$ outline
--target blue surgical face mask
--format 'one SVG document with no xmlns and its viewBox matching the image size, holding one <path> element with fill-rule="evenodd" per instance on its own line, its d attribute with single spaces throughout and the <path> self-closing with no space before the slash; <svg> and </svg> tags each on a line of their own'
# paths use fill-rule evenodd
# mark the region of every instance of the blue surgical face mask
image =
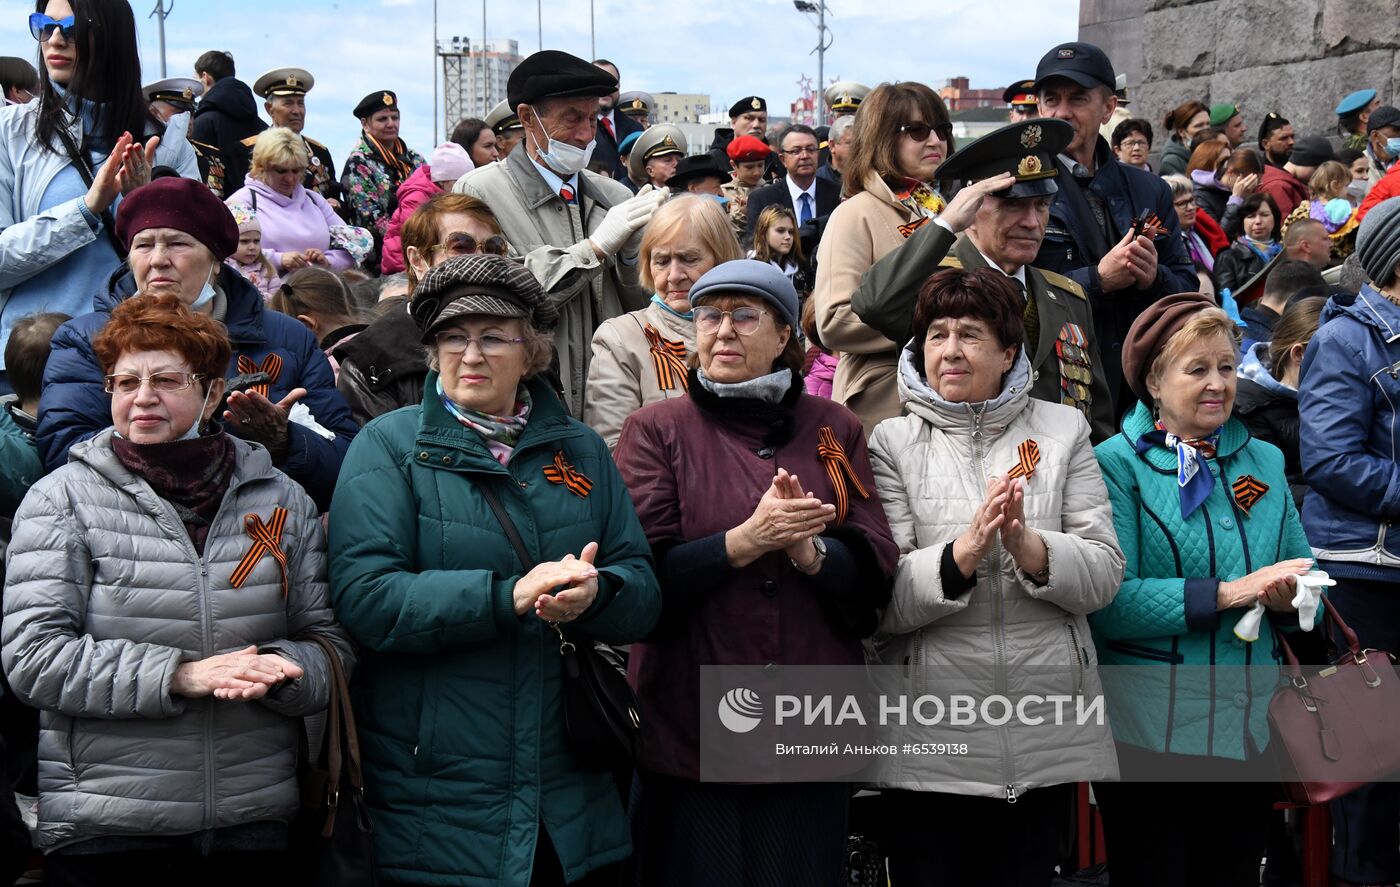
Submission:
<svg viewBox="0 0 1400 887">
<path fill-rule="evenodd" d="M 210 304 L 214 299 L 216 292 L 212 283 L 213 276 L 211 271 L 210 279 L 207 279 L 195 301 L 190 306 L 190 310 L 195 311 L 200 311 Z"/>
<path fill-rule="evenodd" d="M 1400 157 L 1400 138 L 1390 138 L 1386 140 L 1385 149 L 1392 161 Z"/>
</svg>

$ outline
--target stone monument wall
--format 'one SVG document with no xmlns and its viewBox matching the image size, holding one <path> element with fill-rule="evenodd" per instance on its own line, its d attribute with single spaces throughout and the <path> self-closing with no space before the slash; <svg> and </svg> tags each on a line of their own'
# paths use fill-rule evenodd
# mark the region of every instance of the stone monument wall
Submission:
<svg viewBox="0 0 1400 887">
<path fill-rule="evenodd" d="M 1400 0 L 1118 0 L 1141 5 L 1141 83 L 1129 82 L 1133 114 L 1147 118 L 1157 129 L 1168 110 L 1188 98 L 1197 97 L 1209 104 L 1231 102 L 1241 106 L 1252 140 L 1263 114 L 1275 109 L 1291 120 L 1299 135 L 1336 133 L 1335 103 L 1345 94 L 1360 88 L 1377 88 L 1383 103 L 1400 104 Z M 1084 22 L 1085 6 L 1100 8 L 1117 5 L 1106 0 L 1081 0 L 1081 38 L 1092 41 L 1095 31 Z M 1167 135 L 1161 132 L 1154 141 L 1157 149 Z"/>
</svg>

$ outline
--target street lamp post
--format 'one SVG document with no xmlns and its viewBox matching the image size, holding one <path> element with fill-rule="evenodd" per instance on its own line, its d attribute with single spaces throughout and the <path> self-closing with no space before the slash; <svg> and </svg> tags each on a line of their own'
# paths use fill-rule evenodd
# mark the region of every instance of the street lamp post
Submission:
<svg viewBox="0 0 1400 887">
<path fill-rule="evenodd" d="M 794 6 L 798 11 L 808 15 L 818 29 L 819 43 L 812 52 L 818 55 L 818 72 L 816 94 L 817 125 L 825 125 L 826 121 L 824 66 L 824 55 L 834 41 L 832 33 L 825 23 L 825 15 L 830 12 L 823 0 L 793 0 Z"/>
<path fill-rule="evenodd" d="M 157 0 L 156 7 L 148 17 L 157 18 L 158 38 L 160 61 L 160 73 L 162 78 L 167 77 L 166 58 L 165 23 L 166 19 L 173 10 L 173 0 L 166 6 L 166 0 Z"/>
</svg>

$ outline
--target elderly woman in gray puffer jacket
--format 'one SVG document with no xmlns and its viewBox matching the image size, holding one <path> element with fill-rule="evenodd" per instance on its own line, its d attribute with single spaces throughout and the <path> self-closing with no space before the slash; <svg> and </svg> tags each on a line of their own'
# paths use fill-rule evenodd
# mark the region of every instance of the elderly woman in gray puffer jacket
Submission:
<svg viewBox="0 0 1400 887">
<path fill-rule="evenodd" d="M 1076 709 L 1102 695 L 1086 615 L 1110 603 L 1120 583 L 1124 564 L 1086 419 L 1072 407 L 1030 399 L 1031 366 L 1024 352 L 1023 299 L 1011 279 L 995 269 L 946 270 L 928 279 L 915 305 L 913 339 L 900 354 L 898 385 L 907 415 L 881 422 L 870 439 L 871 466 L 894 537 L 902 552 L 890 605 L 884 612 L 874 648 L 905 696 L 1003 696 L 1015 704 L 1015 717 L 996 724 L 1004 710 L 991 706 L 987 720 L 953 731 L 910 723 L 889 737 L 894 744 L 951 742 L 966 749 L 954 753 L 890 758 L 878 776 L 892 829 L 889 857 L 891 884 L 970 884 L 1030 887 L 1049 885 L 1072 805 L 1073 782 L 1116 777 L 1116 757 L 1107 723 L 1076 723 Z M 1062 697 L 1067 723 L 1056 726 L 1054 696 Z"/>
<path fill-rule="evenodd" d="M 329 697 L 330 667 L 322 647 L 303 638 L 310 631 L 329 637 L 348 668 L 351 646 L 328 607 L 324 534 L 314 504 L 300 486 L 273 468 L 267 450 L 228 435 L 209 421 L 221 402 L 231 347 L 221 323 L 185 308 L 175 296 L 140 295 L 119 304 L 93 343 L 110 396 L 113 427 L 72 448 L 68 463 L 34 485 L 17 512 L 8 558 L 2 635 L 4 669 L 17 696 L 40 711 L 38 846 L 47 853 L 46 884 L 67 885 L 134 883 L 266 883 L 286 870 L 287 827 L 297 810 L 298 718 L 323 710 Z"/>
</svg>

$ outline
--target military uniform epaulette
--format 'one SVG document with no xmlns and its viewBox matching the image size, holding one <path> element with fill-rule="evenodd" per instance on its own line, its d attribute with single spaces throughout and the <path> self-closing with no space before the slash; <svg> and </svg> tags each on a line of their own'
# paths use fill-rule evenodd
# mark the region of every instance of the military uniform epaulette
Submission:
<svg viewBox="0 0 1400 887">
<path fill-rule="evenodd" d="M 241 140 L 241 144 L 246 147 L 251 148 L 255 145 L 258 135 L 256 134 Z"/>
<path fill-rule="evenodd" d="M 303 139 L 310 145 L 322 149 L 326 149 L 325 145 L 309 137 L 302 135 Z"/>
<path fill-rule="evenodd" d="M 1048 283 L 1081 299 L 1087 301 L 1087 294 L 1081 285 L 1070 278 L 1051 271 L 1035 268 L 1045 278 Z"/>
<path fill-rule="evenodd" d="M 963 263 L 955 256 L 948 254 L 940 261 L 939 266 L 944 268 L 963 269 Z"/>
</svg>

